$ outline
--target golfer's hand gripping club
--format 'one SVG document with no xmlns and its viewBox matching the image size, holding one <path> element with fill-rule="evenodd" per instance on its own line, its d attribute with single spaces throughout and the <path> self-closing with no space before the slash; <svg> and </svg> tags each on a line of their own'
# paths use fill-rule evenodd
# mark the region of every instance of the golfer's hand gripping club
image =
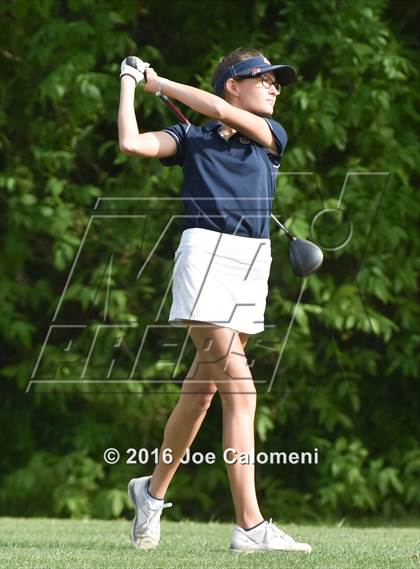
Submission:
<svg viewBox="0 0 420 569">
<path fill-rule="evenodd" d="M 120 71 L 120 78 L 125 75 L 130 75 L 135 81 L 137 86 L 139 82 L 148 81 L 145 73 L 146 68 L 150 66 L 149 62 L 144 62 L 139 58 L 135 56 L 129 56 L 122 61 Z"/>
</svg>

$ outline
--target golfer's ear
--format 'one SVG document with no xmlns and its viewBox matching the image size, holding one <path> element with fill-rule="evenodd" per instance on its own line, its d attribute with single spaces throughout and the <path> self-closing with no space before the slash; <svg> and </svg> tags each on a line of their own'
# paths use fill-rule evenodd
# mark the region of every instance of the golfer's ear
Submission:
<svg viewBox="0 0 420 569">
<path fill-rule="evenodd" d="M 237 94 L 238 91 L 236 82 L 233 78 L 229 78 L 226 83 L 225 86 L 225 91 L 232 95 L 233 94 Z"/>
<path fill-rule="evenodd" d="M 177 153 L 177 145 L 173 137 L 164 131 L 156 131 L 152 132 L 142 133 L 128 143 L 120 143 L 119 148 L 125 154 L 131 156 L 139 156 L 145 158 L 163 158 L 173 156 Z"/>
</svg>

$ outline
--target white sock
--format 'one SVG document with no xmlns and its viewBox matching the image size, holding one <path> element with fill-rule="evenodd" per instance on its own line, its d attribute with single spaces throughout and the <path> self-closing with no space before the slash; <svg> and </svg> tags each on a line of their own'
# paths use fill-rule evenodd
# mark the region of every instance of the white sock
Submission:
<svg viewBox="0 0 420 569">
<path fill-rule="evenodd" d="M 266 522 L 265 518 L 264 520 L 259 523 L 255 526 L 250 529 L 242 528 L 243 529 L 249 534 L 255 535 L 256 534 L 261 531 L 263 527 Z"/>
<path fill-rule="evenodd" d="M 149 484 L 150 484 L 150 480 L 149 480 L 146 485 L 145 488 L 145 494 L 148 500 L 154 508 L 155 507 L 161 507 L 163 504 L 164 500 L 162 499 L 158 499 L 152 496 L 151 495 L 148 490 Z"/>
</svg>

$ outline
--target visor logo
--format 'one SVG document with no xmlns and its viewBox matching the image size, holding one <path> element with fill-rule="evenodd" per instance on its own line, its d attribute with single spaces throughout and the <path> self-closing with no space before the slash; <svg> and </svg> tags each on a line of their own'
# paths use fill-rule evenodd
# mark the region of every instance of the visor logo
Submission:
<svg viewBox="0 0 420 569">
<path fill-rule="evenodd" d="M 251 76 L 255 76 L 256 74 L 261 72 L 261 68 L 257 67 L 253 67 L 255 68 L 251 68 L 250 72 Z"/>
</svg>

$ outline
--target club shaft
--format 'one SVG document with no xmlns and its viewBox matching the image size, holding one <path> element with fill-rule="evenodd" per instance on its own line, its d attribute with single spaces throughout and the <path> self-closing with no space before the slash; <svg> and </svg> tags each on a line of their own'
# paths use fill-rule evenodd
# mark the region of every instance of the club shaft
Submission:
<svg viewBox="0 0 420 569">
<path fill-rule="evenodd" d="M 166 95 L 161 94 L 160 93 L 159 98 L 163 100 L 163 101 L 182 122 L 188 125 L 190 121 L 185 116 L 182 112 Z"/>
<path fill-rule="evenodd" d="M 285 233 L 292 242 L 295 238 L 288 230 L 277 218 L 274 214 L 271 213 L 271 216 Z"/>
</svg>

